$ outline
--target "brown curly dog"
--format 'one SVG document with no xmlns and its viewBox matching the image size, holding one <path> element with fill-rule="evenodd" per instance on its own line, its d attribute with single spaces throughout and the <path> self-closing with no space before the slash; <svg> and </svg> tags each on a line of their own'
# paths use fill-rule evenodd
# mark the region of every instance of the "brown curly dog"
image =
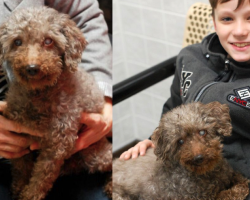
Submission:
<svg viewBox="0 0 250 200">
<path fill-rule="evenodd" d="M 127 161 L 121 160 L 114 161 L 113 166 L 113 199 L 118 200 L 215 200 L 244 200 L 249 193 L 248 180 L 238 173 L 234 172 L 222 155 L 222 146 L 221 141 L 224 136 L 229 136 L 232 128 L 230 121 L 229 109 L 227 105 L 223 105 L 218 102 L 213 102 L 205 105 L 198 102 L 192 103 L 178 107 L 167 113 L 163 116 L 158 127 L 152 137 L 156 149 L 149 149 L 145 156 L 141 156 L 137 159 L 132 159 Z"/>
<path fill-rule="evenodd" d="M 104 172 L 112 170 L 112 145 L 104 138 L 90 147 L 79 152 L 67 160 L 71 155 L 74 149 L 78 131 L 81 127 L 80 118 L 82 112 L 90 112 L 101 113 L 104 103 L 104 97 L 102 93 L 99 89 L 92 76 L 77 67 L 81 59 L 82 52 L 85 48 L 86 42 L 81 32 L 73 21 L 71 21 L 67 15 L 59 13 L 51 8 L 42 7 L 40 8 L 31 8 L 17 11 L 11 16 L 9 20 L 0 27 L 0 65 L 4 66 L 11 80 L 9 90 L 6 97 L 7 107 L 3 114 L 8 118 L 44 134 L 42 138 L 32 137 L 32 139 L 38 141 L 42 147 L 37 158 L 34 162 L 31 154 L 27 155 L 21 158 L 12 160 L 13 167 L 12 171 L 13 179 L 12 190 L 14 199 L 23 200 L 37 200 L 44 199 L 46 195 L 59 175 L 79 171 L 86 169 L 91 173 L 98 171 Z M 107 192 L 111 193 L 111 187 L 109 187 Z"/>
</svg>

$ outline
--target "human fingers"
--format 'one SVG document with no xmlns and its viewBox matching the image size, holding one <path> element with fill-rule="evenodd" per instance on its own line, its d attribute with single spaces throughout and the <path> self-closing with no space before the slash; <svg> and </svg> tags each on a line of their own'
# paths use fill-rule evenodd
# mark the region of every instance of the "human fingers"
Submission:
<svg viewBox="0 0 250 200">
<path fill-rule="evenodd" d="M 18 133 L 25 133 L 35 136 L 42 137 L 43 134 L 37 131 L 34 131 L 13 121 L 6 119 L 4 116 L 0 115 L 0 128 L 3 129 L 11 131 Z"/>
<path fill-rule="evenodd" d="M 78 138 L 76 142 L 75 147 L 74 153 L 80 150 L 84 149 L 88 147 L 92 144 L 98 141 L 106 135 L 106 133 L 102 131 L 99 130 L 101 129 L 96 129 L 88 128 L 83 132 L 78 134 Z"/>
<path fill-rule="evenodd" d="M 138 157 L 140 146 L 138 144 L 132 148 L 131 150 L 132 152 L 131 151 L 132 157 L 132 159 L 134 159 Z"/>
<path fill-rule="evenodd" d="M 15 153 L 19 153 L 23 151 L 27 152 L 27 153 L 30 151 L 19 146 L 13 145 L 6 143 L 0 143 L 0 151 L 5 152 Z"/>
<path fill-rule="evenodd" d="M 122 153 L 119 158 L 120 160 L 124 160 L 125 154 L 126 156 L 127 151 L 126 151 Z"/>
<path fill-rule="evenodd" d="M 101 115 L 97 113 L 82 113 L 81 116 L 81 120 L 80 122 L 87 125 L 88 127 L 103 126 L 105 125 L 105 122 L 102 116 L 103 115 Z"/>
<path fill-rule="evenodd" d="M 0 143 L 3 144 L 8 144 L 23 148 L 24 149 L 26 149 L 31 143 L 32 142 L 27 136 L 23 135 L 10 132 L 3 129 L 0 129 Z"/>
<path fill-rule="evenodd" d="M 35 142 L 30 145 L 30 150 L 34 151 L 32 150 L 36 150 L 40 149 L 40 144 L 37 142 Z"/>
<path fill-rule="evenodd" d="M 0 101 L 0 112 L 2 112 L 6 109 L 7 105 L 8 104 L 4 101 Z"/>
<path fill-rule="evenodd" d="M 141 143 L 139 147 L 139 153 L 142 157 L 143 156 L 146 154 L 147 146 L 145 143 Z"/>
<path fill-rule="evenodd" d="M 132 156 L 132 149 L 134 148 L 131 148 L 121 154 L 120 157 L 121 160 L 129 160 Z"/>
<path fill-rule="evenodd" d="M 20 152 L 16 153 L 3 151 L 0 151 L 0 156 L 7 159 L 12 159 L 19 158 L 29 153 L 29 150 L 25 149 L 27 150 L 24 150 Z"/>
</svg>

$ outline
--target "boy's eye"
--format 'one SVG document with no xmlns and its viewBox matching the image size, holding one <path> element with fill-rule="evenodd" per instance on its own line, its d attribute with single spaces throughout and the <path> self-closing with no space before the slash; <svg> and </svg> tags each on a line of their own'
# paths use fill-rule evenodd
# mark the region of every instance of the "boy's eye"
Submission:
<svg viewBox="0 0 250 200">
<path fill-rule="evenodd" d="M 232 21 L 232 18 L 228 17 L 224 17 L 226 18 L 222 18 L 222 21 L 227 21 L 225 22 Z"/>
</svg>

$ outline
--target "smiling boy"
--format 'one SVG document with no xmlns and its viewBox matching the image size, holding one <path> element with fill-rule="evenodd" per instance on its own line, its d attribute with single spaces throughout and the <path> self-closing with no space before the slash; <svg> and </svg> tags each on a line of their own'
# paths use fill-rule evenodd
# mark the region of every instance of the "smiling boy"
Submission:
<svg viewBox="0 0 250 200">
<path fill-rule="evenodd" d="M 224 155 L 235 170 L 239 171 L 245 176 L 250 178 L 250 85 L 250 0 L 210 0 L 213 12 L 213 20 L 216 33 L 209 35 L 199 44 L 189 46 L 183 49 L 178 56 L 175 75 L 171 89 L 171 96 L 165 104 L 163 108 L 164 113 L 180 105 L 194 101 L 200 101 L 204 103 L 208 103 L 214 101 L 218 101 L 229 106 L 233 129 L 232 136 L 224 138 Z M 139 155 L 144 155 L 147 148 L 154 145 L 150 140 L 144 140 L 121 155 L 120 159 L 129 159 L 131 156 L 135 158 Z M 184 81 L 189 81 L 189 88 L 184 87 Z"/>
</svg>

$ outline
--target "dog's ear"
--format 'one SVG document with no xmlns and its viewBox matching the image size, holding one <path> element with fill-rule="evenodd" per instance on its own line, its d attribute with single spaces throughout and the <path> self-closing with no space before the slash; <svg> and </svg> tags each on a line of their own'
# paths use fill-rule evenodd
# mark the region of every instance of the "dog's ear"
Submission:
<svg viewBox="0 0 250 200">
<path fill-rule="evenodd" d="M 206 121 L 210 123 L 214 123 L 218 134 L 224 136 L 230 136 L 231 134 L 232 129 L 231 120 L 229 112 L 229 108 L 226 104 L 222 104 L 218 102 L 212 102 L 208 104 L 207 103 L 204 107 L 204 111 L 203 112 L 207 114 L 207 118 Z"/>
<path fill-rule="evenodd" d="M 63 27 L 61 31 L 64 35 L 67 41 L 67 43 L 64 55 L 64 62 L 67 68 L 71 71 L 76 71 L 78 65 L 81 61 L 82 53 L 85 48 L 87 44 L 87 42 L 84 37 L 82 32 L 80 30 L 76 25 L 75 22 L 69 19 L 68 16 L 62 15 L 63 19 L 64 17 L 64 22 L 62 26 Z"/>
<path fill-rule="evenodd" d="M 1 41 L 2 41 L 2 38 L 5 32 L 5 28 L 2 24 L 2 26 L 0 26 L 0 66 L 2 66 L 3 60 L 3 55 L 4 57 L 3 52 L 4 54 L 3 49 L 3 45 Z"/>
<path fill-rule="evenodd" d="M 154 142 L 155 147 L 154 152 L 157 157 L 158 158 L 164 161 L 164 160 L 168 159 L 169 153 L 170 152 L 166 149 L 168 149 L 168 145 L 166 141 L 166 137 L 164 137 L 164 135 L 160 127 L 157 127 L 153 133 L 152 137 L 151 137 L 153 144 Z"/>
</svg>

